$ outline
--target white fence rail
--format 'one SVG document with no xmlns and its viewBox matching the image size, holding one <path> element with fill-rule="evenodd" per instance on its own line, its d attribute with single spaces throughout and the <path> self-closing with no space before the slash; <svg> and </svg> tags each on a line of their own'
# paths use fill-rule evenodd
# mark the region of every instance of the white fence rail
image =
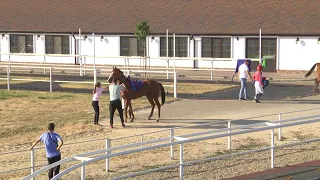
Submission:
<svg viewBox="0 0 320 180">
<path fill-rule="evenodd" d="M 170 142 L 174 142 L 174 138 L 179 139 L 179 137 L 183 138 L 187 138 L 190 136 L 187 134 L 178 137 L 174 135 L 175 130 L 186 128 L 194 128 L 200 126 L 205 126 L 214 124 L 214 122 L 207 123 L 189 126 L 183 126 L 155 131 L 147 133 L 140 134 L 123 137 L 117 138 L 98 138 L 75 142 L 65 144 L 64 146 L 68 146 L 80 144 L 100 141 L 104 141 L 106 144 L 106 148 L 111 148 L 111 142 L 115 142 L 119 140 L 126 139 L 134 137 L 140 137 L 141 143 L 144 142 L 144 138 L 148 135 L 164 132 L 169 132 Z M 33 173 L 36 167 L 37 168 L 46 166 L 46 164 L 38 165 L 34 158 L 36 151 L 40 150 L 45 148 L 43 147 L 41 148 L 34 148 L 31 150 L 24 150 L 5 152 L 0 153 L 0 156 L 5 155 L 13 154 L 17 154 L 25 152 L 30 152 L 30 156 L 31 166 L 27 167 L 12 169 L 10 170 L 0 171 L 0 174 L 11 173 L 31 169 L 31 173 Z M 295 118 L 286 119 L 282 119 L 284 114 L 289 114 L 303 112 L 316 110 L 320 109 L 320 108 L 313 108 L 309 109 L 305 109 L 296 111 L 284 112 L 278 114 L 279 119 L 273 123 L 278 123 L 292 122 L 301 120 L 301 117 Z M 231 122 L 233 121 L 228 121 L 228 128 L 229 128 L 228 132 L 231 132 L 231 130 L 236 130 L 243 127 L 237 127 L 231 128 Z M 170 158 L 174 160 L 174 153 L 173 144 L 170 147 Z M 231 136 L 228 136 L 228 150 L 231 151 Z M 305 116 L 302 118 L 312 118 L 319 117 L 318 113 L 317 115 Z M 254 127 L 260 124 L 251 124 L 244 127 L 246 128 Z M 106 160 L 106 170 L 110 169 L 109 168 L 109 159 Z M 212 132 L 226 132 L 223 130 L 212 130 Z M 279 140 L 281 140 L 281 128 L 279 128 Z M 195 135 L 203 135 L 202 131 Z M 142 148 L 145 144 L 141 144 L 140 147 Z M 275 116 L 274 115 L 268 115 L 263 117 L 271 116 Z"/>
<path fill-rule="evenodd" d="M 54 82 L 59 83 L 70 83 L 95 84 L 96 82 L 97 77 L 97 73 L 96 69 L 86 69 L 86 70 L 95 72 L 94 73 L 94 78 L 93 82 L 77 81 L 64 81 L 54 80 L 52 79 L 53 73 L 53 69 L 64 70 L 76 70 L 79 68 L 74 68 L 66 67 L 68 68 L 58 67 L 45 67 L 44 68 L 45 69 L 49 69 L 49 80 L 28 79 L 23 79 L 11 78 L 11 72 L 13 68 L 21 69 L 39 69 L 43 67 L 33 66 L 11 66 L 13 65 L 7 66 L 1 66 L 0 64 L 0 67 L 5 67 L 7 70 L 7 77 L 5 78 L 0 78 L 0 80 L 7 80 L 7 86 L 8 92 L 10 89 L 10 83 L 12 80 L 15 81 L 25 81 L 44 82 L 48 82 L 49 84 L 49 91 L 52 92 L 53 90 L 52 85 Z M 165 87 L 172 87 L 173 89 L 174 94 L 174 98 L 177 98 L 177 84 L 178 72 L 155 71 L 140 70 L 122 70 L 129 73 L 131 72 L 146 73 L 153 73 L 158 74 L 156 73 L 162 74 L 166 73 L 173 74 L 173 85 L 162 85 Z M 112 70 L 108 69 L 98 69 L 101 71 L 109 72 Z M 101 84 L 105 84 L 107 83 L 103 83 Z"/>
<path fill-rule="evenodd" d="M 45 68 L 48 62 L 46 59 L 49 57 L 62 57 L 79 58 L 80 64 L 79 62 L 78 68 L 81 76 L 86 74 L 86 66 L 91 65 L 98 67 L 95 60 L 87 61 L 88 58 L 97 59 L 104 59 L 108 60 L 117 59 L 122 59 L 123 61 L 114 61 L 111 63 L 105 62 L 104 65 L 117 65 L 122 66 L 127 69 L 138 68 L 146 70 L 147 66 L 150 70 L 151 66 L 151 62 L 156 61 L 166 61 L 166 67 L 163 65 L 164 68 L 156 68 L 167 71 L 167 79 L 169 79 L 169 70 L 171 69 L 175 71 L 179 69 L 188 70 L 194 70 L 194 68 L 190 68 L 186 67 L 176 66 L 176 61 L 206 61 L 210 62 L 210 65 L 206 65 L 205 68 L 199 68 L 196 70 L 205 71 L 210 71 L 211 80 L 213 80 L 213 72 L 220 69 L 214 68 L 214 62 L 228 62 L 234 61 L 236 66 L 236 60 L 238 59 L 232 58 L 213 58 L 191 57 L 152 57 L 130 56 L 106 56 L 84 55 L 77 55 L 55 54 L 43 54 L 21 53 L 0 53 L 0 56 L 3 55 L 9 56 L 8 57 L 7 61 L 9 65 L 18 61 L 11 61 L 12 56 L 24 56 L 28 57 L 32 56 L 37 57 L 43 57 L 43 61 L 37 61 Z M 253 61 L 260 61 L 260 59 L 248 58 L 244 58 Z M 170 61 L 174 63 L 170 67 Z M 1 61 L 4 61 L 3 57 Z M 228 71 L 227 69 L 222 71 Z M 53 62 L 49 62 L 49 63 L 55 63 Z M 119 62 L 124 62 L 120 64 Z M 62 64 L 64 63 L 59 63 Z"/>
<path fill-rule="evenodd" d="M 82 154 L 62 160 L 51 165 L 45 167 L 23 178 L 24 180 L 32 178 L 37 176 L 51 168 L 61 164 L 65 164 L 67 162 L 80 160 L 82 162 L 68 168 L 57 175 L 52 179 L 57 179 L 70 172 L 78 168 L 81 168 L 81 179 L 85 179 L 85 166 L 91 163 L 103 160 L 106 160 L 106 170 L 109 171 L 109 166 L 110 158 L 118 156 L 160 148 L 167 147 L 172 147 L 175 145 L 180 145 L 180 163 L 176 165 L 172 165 L 125 175 L 115 178 L 116 179 L 120 179 L 128 177 L 131 177 L 175 167 L 180 167 L 180 179 L 183 179 L 184 173 L 184 166 L 201 162 L 230 157 L 238 155 L 243 155 L 255 152 L 271 150 L 271 168 L 274 168 L 275 160 L 275 149 L 278 148 L 287 147 L 305 143 L 319 141 L 320 139 L 307 140 L 300 142 L 287 144 L 279 146 L 275 146 L 274 129 L 312 123 L 320 122 L 320 114 L 293 118 L 283 120 L 282 117 L 277 121 L 269 122 L 265 122 L 226 128 L 221 129 L 182 135 L 174 136 L 174 129 L 170 129 L 170 136 L 166 138 L 152 140 L 135 143 L 115 147 L 111 147 L 110 140 L 106 139 L 106 149 L 96 151 Z M 228 149 L 231 150 L 231 138 L 233 136 L 255 132 L 265 131 L 267 130 L 271 130 L 271 143 L 270 147 L 266 147 L 259 149 L 219 156 L 217 157 L 199 160 L 188 162 L 184 162 L 183 148 L 184 144 L 194 142 L 225 137 L 230 137 L 228 140 Z M 132 150 L 124 150 L 131 147 L 140 147 Z M 173 152 L 173 147 L 170 150 L 171 159 Z M 111 153 L 117 150 L 123 150 L 122 152 Z M 231 122 L 228 122 L 228 126 L 231 126 Z M 154 144 L 158 144 L 145 147 L 147 145 Z M 88 157 L 90 156 L 97 156 L 95 157 Z"/>
</svg>

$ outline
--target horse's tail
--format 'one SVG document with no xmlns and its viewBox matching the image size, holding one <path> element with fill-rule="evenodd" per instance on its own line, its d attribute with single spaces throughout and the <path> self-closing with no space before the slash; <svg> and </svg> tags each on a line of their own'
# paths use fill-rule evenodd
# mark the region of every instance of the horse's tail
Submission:
<svg viewBox="0 0 320 180">
<path fill-rule="evenodd" d="M 314 64 L 310 70 L 305 76 L 306 77 L 307 77 L 313 72 L 315 68 L 318 63 L 317 63 L 315 64 Z"/>
<path fill-rule="evenodd" d="M 163 86 L 161 83 L 159 83 L 161 92 L 161 94 L 162 106 L 165 102 L 165 98 L 166 94 Z"/>
</svg>

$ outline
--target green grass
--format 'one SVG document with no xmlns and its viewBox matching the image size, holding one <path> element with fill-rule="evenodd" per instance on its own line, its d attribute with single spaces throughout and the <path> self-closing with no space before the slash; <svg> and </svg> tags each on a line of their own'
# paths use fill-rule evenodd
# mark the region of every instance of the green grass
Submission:
<svg viewBox="0 0 320 180">
<path fill-rule="evenodd" d="M 14 91 L 0 90 L 0 100 L 3 100 L 13 98 L 28 98 L 30 95 L 31 94 L 25 91 Z"/>
</svg>

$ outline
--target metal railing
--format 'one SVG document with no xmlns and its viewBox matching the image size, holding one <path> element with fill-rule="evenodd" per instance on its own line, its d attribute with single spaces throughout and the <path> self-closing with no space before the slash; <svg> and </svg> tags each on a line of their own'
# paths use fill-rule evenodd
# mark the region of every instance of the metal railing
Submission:
<svg viewBox="0 0 320 180">
<path fill-rule="evenodd" d="M 91 65 L 98 67 L 94 59 L 91 63 L 87 63 L 87 58 L 98 59 L 123 59 L 123 64 L 117 64 L 127 69 L 134 68 L 140 68 L 148 66 L 150 70 L 151 64 L 150 64 L 151 60 L 166 61 L 166 67 L 160 68 L 156 69 L 167 70 L 167 79 L 169 79 L 169 70 L 171 69 L 175 71 L 179 69 L 182 70 L 194 70 L 194 68 L 180 67 L 176 66 L 176 61 L 196 61 L 194 60 L 203 61 L 208 61 L 212 64 L 206 68 L 200 68 L 196 70 L 203 71 L 210 71 L 210 79 L 213 80 L 213 72 L 217 70 L 221 70 L 221 69 L 214 68 L 214 62 L 223 61 L 235 61 L 238 59 L 232 58 L 218 58 L 188 57 L 153 57 L 131 56 L 106 56 L 84 55 L 77 55 L 55 54 L 39 54 L 33 53 L 35 54 L 29 53 L 0 53 L 0 55 L 8 55 L 8 59 L 7 61 L 9 65 L 16 62 L 11 60 L 12 56 L 28 56 L 43 57 L 43 61 L 38 62 L 43 64 L 41 65 L 45 68 L 47 63 L 48 65 L 47 57 L 68 57 L 79 58 L 80 64 L 78 68 L 80 72 L 80 76 L 86 74 L 86 66 Z M 260 61 L 260 59 L 254 58 L 244 58 L 253 61 Z M 175 62 L 170 67 L 170 61 Z M 113 65 L 115 64 L 110 64 L 106 63 L 105 65 Z M 233 70 L 222 70 L 224 71 L 235 71 Z M 132 63 L 134 62 L 138 61 L 139 59 L 139 63 Z M 135 66 L 140 66 L 138 67 L 132 67 L 132 64 Z M 149 65 L 146 65 L 148 61 Z"/>
<path fill-rule="evenodd" d="M 49 91 L 52 92 L 53 90 L 52 85 L 54 82 L 59 83 L 68 83 L 89 84 L 95 84 L 97 79 L 97 71 L 96 69 L 92 69 L 90 68 L 85 70 L 93 71 L 94 73 L 94 80 L 93 82 L 81 81 L 68 81 L 54 80 L 52 79 L 53 73 L 53 69 L 64 70 L 77 70 L 77 68 L 73 68 L 67 67 L 68 68 L 58 67 L 45 67 L 45 69 L 49 69 L 49 80 L 28 79 L 23 79 L 11 78 L 11 69 L 14 68 L 33 69 L 39 69 L 44 67 L 32 66 L 1 66 L 0 64 L 0 67 L 6 67 L 7 71 L 7 77 L 5 78 L 0 78 L 0 80 L 7 80 L 7 89 L 9 92 L 10 88 L 10 84 L 11 80 L 16 81 L 24 81 L 45 82 L 49 82 Z M 168 73 L 173 74 L 173 85 L 162 85 L 165 87 L 172 87 L 173 89 L 174 94 L 174 98 L 177 98 L 177 84 L 178 72 L 170 72 Z M 123 70 L 124 72 L 128 72 L 128 73 L 132 72 L 149 73 L 153 73 L 160 74 L 167 73 L 169 72 L 161 71 L 156 71 L 136 70 Z M 112 70 L 110 69 L 98 69 L 101 71 L 109 72 Z M 107 83 L 101 83 L 104 84 L 109 84 Z"/>
<path fill-rule="evenodd" d="M 286 147 L 292 146 L 304 143 L 319 141 L 320 139 L 316 139 L 300 142 L 282 145 L 276 147 L 274 143 L 274 129 L 279 129 L 279 140 L 281 140 L 281 128 L 286 127 L 318 122 L 320 121 L 320 114 L 293 118 L 283 120 L 282 118 L 282 114 L 279 114 L 279 121 L 257 123 L 248 125 L 243 125 L 235 127 L 231 127 L 231 121 L 228 122 L 228 128 L 221 129 L 182 135 L 174 136 L 174 129 L 170 129 L 170 136 L 167 138 L 158 139 L 146 141 L 114 147 L 111 147 L 110 139 L 106 139 L 106 149 L 96 151 L 82 154 L 62 160 L 51 165 L 45 167 L 25 177 L 24 179 L 30 179 L 53 167 L 67 162 L 80 160 L 82 162 L 76 165 L 69 167 L 53 178 L 57 179 L 73 170 L 81 167 L 81 179 L 85 179 L 85 166 L 91 163 L 103 160 L 106 160 L 106 170 L 109 170 L 109 166 L 110 158 L 113 157 L 139 152 L 166 147 L 172 147 L 175 145 L 180 145 L 180 163 L 176 165 L 172 165 L 125 175 L 115 178 L 118 179 L 140 175 L 175 167 L 180 167 L 180 179 L 183 179 L 184 174 L 183 170 L 184 166 L 205 161 L 207 161 L 240 155 L 248 154 L 262 151 L 271 150 L 271 168 L 274 168 L 275 158 L 275 148 Z M 251 150 L 246 152 L 235 153 L 206 159 L 188 162 L 184 162 L 183 149 L 184 144 L 217 138 L 228 137 L 228 150 L 231 150 L 231 137 L 236 135 L 245 134 L 262 131 L 266 130 L 271 130 L 271 146 L 255 150 Z M 170 148 L 170 157 L 173 158 L 173 148 Z M 124 150 L 133 147 L 140 147 L 132 150 Z M 111 153 L 118 150 L 123 150 L 125 151 Z M 158 144 L 145 147 L 145 145 L 155 144 L 156 143 Z M 88 157 L 94 155 L 98 157 Z M 223 134 L 216 134 L 221 133 Z"/>
</svg>

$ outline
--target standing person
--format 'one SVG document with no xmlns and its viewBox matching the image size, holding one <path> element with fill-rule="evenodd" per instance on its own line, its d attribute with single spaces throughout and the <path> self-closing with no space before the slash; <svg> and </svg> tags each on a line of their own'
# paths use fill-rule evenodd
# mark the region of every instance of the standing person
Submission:
<svg viewBox="0 0 320 180">
<path fill-rule="evenodd" d="M 94 125 L 98 125 L 102 126 L 99 123 L 99 99 L 103 91 L 107 91 L 107 88 L 101 88 L 101 83 L 99 82 L 98 81 L 95 85 L 93 92 L 92 105 L 94 109 L 95 113 L 94 118 Z"/>
<path fill-rule="evenodd" d="M 117 109 L 120 116 L 121 122 L 123 127 L 125 127 L 123 115 L 121 99 L 120 93 L 123 89 L 123 87 L 121 85 L 117 84 L 117 80 L 114 78 L 112 81 L 112 82 L 109 87 L 110 101 L 109 109 L 110 113 L 110 127 L 113 128 L 113 119 L 115 110 Z"/>
<path fill-rule="evenodd" d="M 46 132 L 41 135 L 39 139 L 34 142 L 30 149 L 33 149 L 34 146 L 41 141 L 45 144 L 46 151 L 46 155 L 48 160 L 48 163 L 49 165 L 61 160 L 61 156 L 60 149 L 63 144 L 63 141 L 59 134 L 55 133 L 54 131 L 55 127 L 54 123 L 49 123 L 48 128 L 49 132 Z M 56 166 L 56 167 L 49 169 L 48 175 L 49 179 L 52 179 L 55 175 L 59 174 L 60 166 L 61 165 Z"/>
<path fill-rule="evenodd" d="M 239 74 L 239 78 L 241 83 L 241 86 L 239 94 L 239 100 L 247 100 L 245 99 L 250 98 L 248 97 L 247 86 L 247 80 L 248 76 L 253 80 L 249 71 L 248 64 L 249 66 L 249 62 L 248 60 L 244 60 L 246 61 L 241 65 L 240 65 L 238 70 Z M 242 97 L 243 95 L 244 92 L 244 98 Z"/>
<path fill-rule="evenodd" d="M 255 97 L 253 98 L 253 102 L 260 103 L 259 99 L 264 92 L 263 89 L 264 84 L 263 86 L 262 75 L 262 66 L 260 65 L 257 66 L 257 71 L 255 73 L 253 77 L 254 79 L 255 93 Z"/>
</svg>

